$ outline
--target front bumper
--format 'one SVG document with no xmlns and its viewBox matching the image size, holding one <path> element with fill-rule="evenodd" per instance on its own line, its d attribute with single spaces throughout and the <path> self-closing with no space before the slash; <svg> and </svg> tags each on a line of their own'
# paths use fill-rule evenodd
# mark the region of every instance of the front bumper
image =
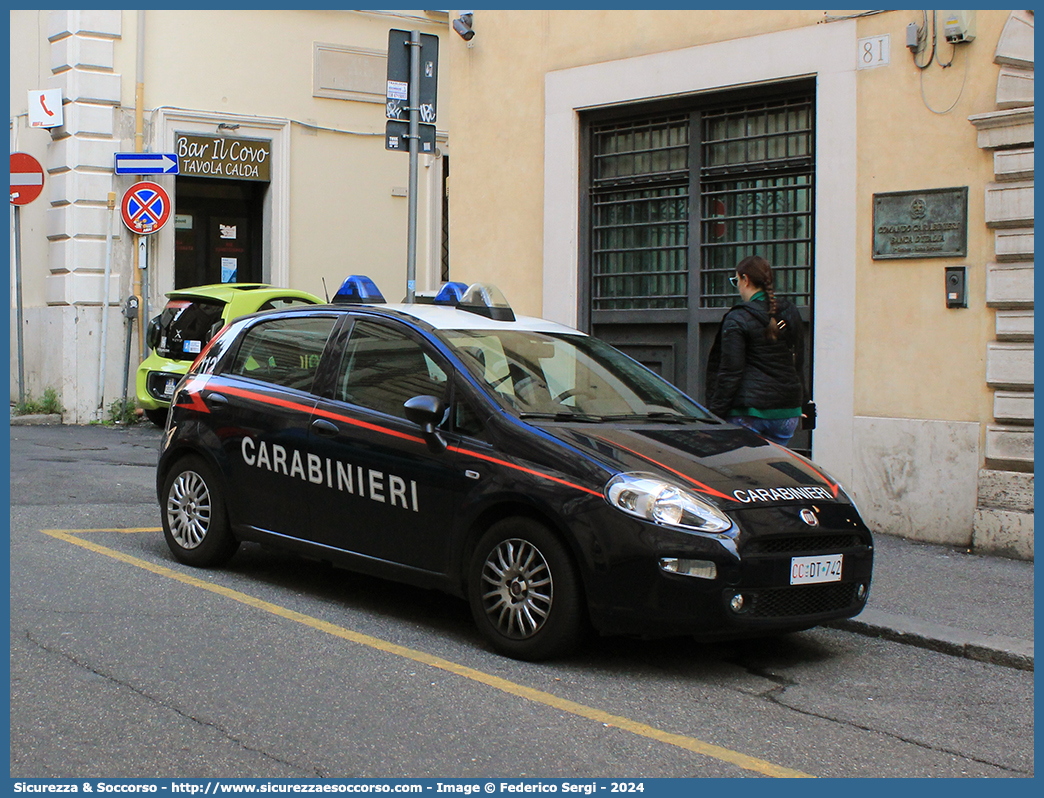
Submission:
<svg viewBox="0 0 1044 798">
<path fill-rule="evenodd" d="M 740 531 L 734 539 L 681 533 L 638 521 L 625 521 L 633 527 L 627 534 L 620 527 L 620 518 L 611 519 L 615 528 L 608 549 L 613 552 L 600 566 L 596 565 L 587 586 L 592 624 L 603 633 L 654 636 L 686 634 L 705 639 L 744 637 L 802 629 L 860 613 L 869 595 L 873 563 L 873 539 L 852 505 L 823 505 L 814 508 L 820 523 L 813 529 L 799 518 L 803 506 L 760 507 L 731 513 Z M 840 581 L 791 585 L 792 558 L 830 554 L 843 556 Z M 660 558 L 684 558 L 715 562 L 716 576 L 712 579 L 670 573 L 660 568 Z M 742 606 L 736 610 L 733 599 L 742 595 Z"/>
<path fill-rule="evenodd" d="M 139 404 L 146 409 L 164 409 L 169 407 L 174 385 L 187 373 L 190 363 L 160 358 L 153 353 L 140 364 L 136 372 L 136 396 Z"/>
</svg>

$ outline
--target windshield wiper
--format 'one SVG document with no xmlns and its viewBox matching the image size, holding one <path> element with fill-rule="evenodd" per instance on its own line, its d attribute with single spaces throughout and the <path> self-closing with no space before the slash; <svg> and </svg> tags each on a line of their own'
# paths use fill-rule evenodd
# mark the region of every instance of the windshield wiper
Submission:
<svg viewBox="0 0 1044 798">
<path fill-rule="evenodd" d="M 581 413 L 563 412 L 554 413 L 538 412 L 523 412 L 518 415 L 523 419 L 539 419 L 561 421 L 573 421 L 598 423 L 604 421 L 603 417 Z"/>
<path fill-rule="evenodd" d="M 674 412 L 662 411 L 654 411 L 649 413 L 639 414 L 630 414 L 614 415 L 605 417 L 606 420 L 617 421 L 653 421 L 671 423 L 687 423 L 700 420 L 696 417 L 682 415 Z"/>
</svg>

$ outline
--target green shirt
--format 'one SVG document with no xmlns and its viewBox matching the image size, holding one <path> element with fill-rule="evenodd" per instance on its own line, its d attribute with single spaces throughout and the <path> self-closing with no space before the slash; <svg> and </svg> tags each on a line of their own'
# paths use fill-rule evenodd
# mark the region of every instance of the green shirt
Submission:
<svg viewBox="0 0 1044 798">
<path fill-rule="evenodd" d="M 801 408 L 789 408 L 762 410 L 754 408 L 735 408 L 729 411 L 729 416 L 748 416 L 771 420 L 798 417 L 802 415 Z"/>
</svg>

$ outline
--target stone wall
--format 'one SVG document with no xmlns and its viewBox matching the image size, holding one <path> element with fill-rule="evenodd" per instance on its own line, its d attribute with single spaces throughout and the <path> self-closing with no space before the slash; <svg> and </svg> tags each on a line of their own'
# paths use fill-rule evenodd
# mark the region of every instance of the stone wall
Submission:
<svg viewBox="0 0 1044 798">
<path fill-rule="evenodd" d="M 85 423 L 99 417 L 98 396 L 99 344 L 97 338 L 103 302 L 109 316 L 107 348 L 111 363 L 120 361 L 123 326 L 119 308 L 122 287 L 118 253 L 114 251 L 109 286 L 104 286 L 108 229 L 119 240 L 121 229 L 107 203 L 113 184 L 114 153 L 121 150 L 120 115 L 123 77 L 115 71 L 115 42 L 122 37 L 122 12 L 106 10 L 49 11 L 47 37 L 50 47 L 50 87 L 61 88 L 64 101 L 64 125 L 53 130 L 46 161 L 50 206 L 46 212 L 46 234 L 48 241 L 48 275 L 46 279 L 46 307 L 28 314 L 29 334 L 50 348 L 50 357 L 61 363 L 59 389 L 66 411 L 65 422 Z M 112 399 L 117 387 L 110 383 L 106 395 Z M 85 319 L 95 320 L 90 324 L 80 324 Z M 57 339 L 47 331 L 58 331 Z M 118 369 L 106 370 L 118 376 Z"/>
<path fill-rule="evenodd" d="M 986 344 L 986 381 L 994 393 L 993 422 L 987 425 L 985 444 L 985 466 L 979 473 L 972 543 L 976 550 L 1033 560 L 1034 380 L 1034 250 L 1033 44 L 1034 14 L 1027 11 L 1013 11 L 998 42 L 994 61 L 1001 66 L 996 92 L 997 111 L 970 117 L 978 132 L 978 146 L 994 152 L 995 181 L 987 186 L 985 196 L 985 225 L 995 232 L 994 262 L 987 264 L 986 306 L 996 309 L 995 339 Z"/>
</svg>

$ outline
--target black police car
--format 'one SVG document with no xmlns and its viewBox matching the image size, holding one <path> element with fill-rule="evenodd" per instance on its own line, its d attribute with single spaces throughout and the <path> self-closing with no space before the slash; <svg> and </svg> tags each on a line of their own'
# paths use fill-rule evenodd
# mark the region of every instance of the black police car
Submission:
<svg viewBox="0 0 1044 798">
<path fill-rule="evenodd" d="M 158 465 L 157 483 L 165 538 L 177 560 L 207 567 L 227 562 L 243 540 L 273 545 L 349 568 L 466 597 L 480 629 L 500 653 L 528 660 L 560 655 L 575 645 L 589 626 L 605 634 L 663 635 L 690 634 L 709 640 L 798 630 L 861 612 L 870 588 L 873 553 L 872 535 L 839 484 L 807 459 L 713 416 L 677 389 L 609 345 L 570 328 L 537 318 L 516 317 L 493 286 L 450 284 L 429 304 L 388 305 L 366 278 L 349 278 L 330 305 L 267 312 L 237 319 L 215 337 L 177 387 Z"/>
</svg>

